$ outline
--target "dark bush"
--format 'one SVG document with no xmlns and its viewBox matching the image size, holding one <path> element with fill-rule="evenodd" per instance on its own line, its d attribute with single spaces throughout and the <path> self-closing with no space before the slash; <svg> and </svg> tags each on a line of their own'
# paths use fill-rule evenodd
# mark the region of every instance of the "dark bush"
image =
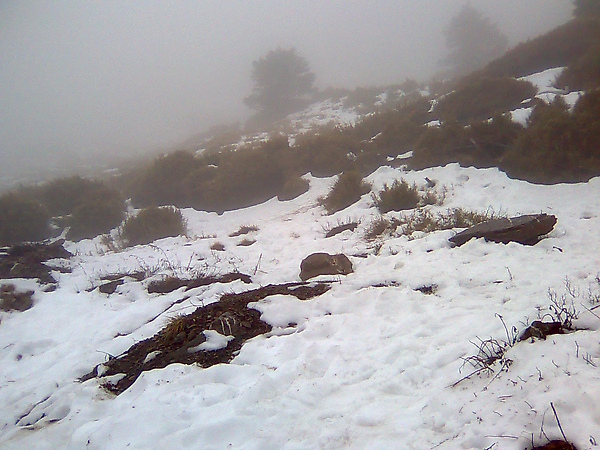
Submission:
<svg viewBox="0 0 600 450">
<path fill-rule="evenodd" d="M 221 212 L 245 207 L 261 203 L 275 196 L 280 192 L 285 180 L 285 175 L 281 164 L 282 152 L 288 151 L 287 144 L 285 149 L 271 148 L 267 145 L 256 148 L 243 149 L 223 155 L 213 179 L 204 185 L 204 189 L 201 198 L 194 198 L 193 205 L 205 210 Z"/>
<path fill-rule="evenodd" d="M 403 178 L 401 181 L 395 180 L 391 186 L 385 185 L 379 193 L 372 195 L 376 206 L 381 214 L 391 211 L 399 211 L 413 209 L 419 205 L 421 198 L 416 186 L 410 186 Z"/>
<path fill-rule="evenodd" d="M 94 237 L 100 234 L 106 233 L 120 224 L 124 217 L 124 202 L 119 192 L 108 188 L 102 188 L 90 193 L 77 204 L 67 222 L 71 227 L 67 235 L 68 239 L 77 240 Z"/>
<path fill-rule="evenodd" d="M 277 197 L 280 201 L 284 201 L 291 200 L 305 193 L 309 190 L 310 186 L 310 182 L 304 179 L 299 176 L 292 176 L 286 180 L 281 189 Z"/>
<path fill-rule="evenodd" d="M 365 182 L 359 172 L 355 171 L 349 171 L 341 174 L 327 196 L 321 199 L 321 203 L 330 215 L 345 208 L 355 203 L 365 194 L 370 190 L 370 186 Z"/>
<path fill-rule="evenodd" d="M 556 85 L 562 87 L 568 87 L 572 90 L 592 90 L 600 87 L 600 45 L 596 45 L 589 50 L 584 54 L 569 65 L 557 80 Z"/>
<path fill-rule="evenodd" d="M 502 78 L 491 78 L 483 77 L 476 79 L 468 79 L 461 83 L 456 90 L 442 98 L 434 108 L 433 114 L 444 120 L 457 120 L 461 122 L 487 119 L 496 114 L 509 111 L 518 107 L 524 99 L 533 98 L 538 90 L 529 82 L 506 77 Z"/>
<path fill-rule="evenodd" d="M 72 214 L 75 208 L 87 198 L 93 195 L 97 191 L 106 189 L 106 187 L 102 182 L 88 179 L 78 176 L 72 176 L 58 179 L 48 182 L 41 187 L 40 201 L 45 205 L 52 216 L 65 215 Z"/>
<path fill-rule="evenodd" d="M 535 108 L 529 121 L 529 125 L 520 136 L 501 162 L 500 167 L 510 176 L 528 180 L 533 182 L 546 183 L 586 181 L 592 177 L 600 174 L 600 152 L 598 146 L 600 139 L 600 92 L 593 92 L 582 97 L 576 105 L 572 114 L 559 96 L 552 104 L 539 103 Z"/>
<path fill-rule="evenodd" d="M 172 237 L 186 234 L 187 228 L 186 222 L 181 212 L 177 209 L 173 207 L 149 207 L 141 210 L 138 214 L 127 219 L 124 224 L 121 231 L 121 238 L 125 245 L 132 246 L 142 244 L 147 244 L 159 239 L 166 237 Z"/>
<path fill-rule="evenodd" d="M 600 41 L 600 30 L 598 19 L 590 18 L 573 20 L 553 30 L 546 34 L 518 45 L 500 58 L 490 63 L 482 70 L 481 74 L 493 77 L 519 77 L 542 71 L 551 68 L 568 66 Z"/>
<path fill-rule="evenodd" d="M 151 165 L 146 169 L 136 181 L 133 189 L 132 200 L 136 206 L 167 205 L 175 205 L 181 207 L 190 206 L 189 191 L 185 189 L 185 185 L 184 181 L 188 179 L 191 174 L 201 166 L 201 162 L 196 159 L 192 153 L 184 151 L 177 151 L 165 156 L 161 156 L 153 161 Z"/>
<path fill-rule="evenodd" d="M 497 165 L 505 153 L 516 140 L 524 128 L 519 124 L 512 122 L 509 114 L 505 115 L 496 115 L 490 120 L 474 122 L 466 127 L 452 121 L 443 123 L 440 127 L 428 127 L 422 134 L 421 138 L 415 146 L 414 156 L 410 162 L 410 167 L 417 168 L 440 166 L 452 162 L 457 162 L 464 166 L 489 167 Z"/>
<path fill-rule="evenodd" d="M 50 217 L 46 208 L 34 200 L 23 195 L 15 193 L 9 193 L 0 196 L 0 245 L 7 246 L 19 243 L 25 241 L 38 241 L 50 237 L 49 221 Z"/>
<path fill-rule="evenodd" d="M 321 130 L 317 133 L 313 134 L 307 134 L 299 136 L 297 140 L 295 149 L 297 162 L 304 172 L 311 172 L 313 176 L 322 177 L 331 176 L 347 170 L 352 170 L 353 161 L 350 154 L 356 155 L 360 152 L 361 140 L 355 136 L 351 129 L 334 128 L 329 130 Z"/>
<path fill-rule="evenodd" d="M 407 103 L 395 110 L 372 115 L 355 125 L 354 132 L 361 141 L 369 141 L 371 146 L 364 149 L 368 152 L 380 152 L 382 156 L 396 156 L 412 148 L 422 133 L 424 124 L 431 120 L 429 113 L 430 105 L 429 100 L 422 98 L 418 98 Z"/>
</svg>

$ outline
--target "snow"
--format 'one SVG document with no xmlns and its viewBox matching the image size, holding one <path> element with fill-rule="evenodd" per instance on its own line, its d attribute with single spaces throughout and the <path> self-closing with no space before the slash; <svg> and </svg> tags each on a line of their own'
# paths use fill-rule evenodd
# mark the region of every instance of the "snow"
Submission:
<svg viewBox="0 0 600 450">
<path fill-rule="evenodd" d="M 0 447 L 8 449 L 35 448 L 164 448 L 243 449 L 356 448 L 522 449 L 530 446 L 532 433 L 538 443 L 541 426 L 552 439 L 561 436 L 549 403 L 555 406 L 565 433 L 580 449 L 591 448 L 590 439 L 600 440 L 600 378 L 598 336 L 600 319 L 588 312 L 587 292 L 598 292 L 600 205 L 600 177 L 586 183 L 542 186 L 509 179 L 497 169 L 462 168 L 455 165 L 410 172 L 383 166 L 367 178 L 376 190 L 400 177 L 423 186 L 425 177 L 438 181 L 435 188 L 445 193 L 444 204 L 430 208 L 436 213 L 459 207 L 481 211 L 492 210 L 510 215 L 545 212 L 558 216 L 557 228 L 536 246 L 504 245 L 475 240 L 455 249 L 447 241 L 457 230 L 383 238 L 378 245 L 366 242 L 362 235 L 379 216 L 368 193 L 354 206 L 327 216 L 316 200 L 332 186 L 336 177 L 320 179 L 307 175 L 312 189 L 290 202 L 271 200 L 260 205 L 219 215 L 187 209 L 183 211 L 191 229 L 190 237 L 170 238 L 119 252 L 110 251 L 97 239 L 67 244 L 72 253 L 72 273 L 56 273 L 58 290 L 46 293 L 32 281 L 15 280 L 19 288 L 35 289 L 35 307 L 22 313 L 0 313 Z M 325 277 L 334 282 L 330 291 L 307 302 L 281 294 L 250 304 L 274 330 L 247 342 L 233 361 L 205 369 L 177 364 L 144 373 L 127 391 L 116 397 L 105 393 L 94 379 L 82 383 L 76 380 L 94 367 L 160 330 L 171 318 L 217 300 L 225 292 L 239 292 L 272 283 L 298 282 L 300 260 L 314 251 L 348 254 L 356 271 L 348 276 Z M 507 339 L 502 321 L 519 329 L 549 311 L 548 289 L 565 294 L 565 276 L 579 294 L 574 303 L 580 314 L 576 324 L 589 330 L 549 337 L 546 341 L 519 342 L 506 353 L 513 362 L 508 371 L 492 376 L 476 376 L 450 387 L 472 370 L 460 359 L 477 353 L 477 338 Z M 253 283 L 216 284 L 187 291 L 188 299 L 171 307 L 184 293 L 147 294 L 144 283 L 131 278 L 111 296 L 92 290 L 101 275 L 143 269 L 154 271 L 156 276 L 194 271 L 228 272 L 235 270 L 252 275 Z M 248 247 L 236 246 L 244 236 L 228 237 L 242 225 L 257 225 L 256 243 Z M 324 238 L 326 228 L 346 220 L 360 221 L 357 231 Z M 203 348 L 220 349 L 231 338 L 206 330 Z M 426 295 L 414 289 L 437 284 L 434 295 Z M 224 253 L 209 250 L 216 240 L 226 245 Z"/>
<path fill-rule="evenodd" d="M 550 404 L 554 404 L 567 437 L 580 449 L 591 449 L 600 439 L 600 351 L 598 335 L 600 320 L 589 299 L 600 301 L 600 196 L 600 177 L 585 183 L 543 186 L 510 179 L 497 169 L 462 168 L 454 164 L 418 171 L 383 166 L 367 178 L 374 192 L 400 178 L 424 187 L 426 178 L 433 180 L 443 205 L 427 207 L 435 214 L 456 207 L 511 216 L 544 212 L 558 216 L 558 223 L 548 237 L 532 247 L 475 240 L 453 249 L 447 240 L 460 229 L 405 235 L 396 234 L 368 243 L 363 236 L 379 215 L 368 193 L 346 210 L 328 216 L 318 202 L 337 179 L 306 176 L 311 190 L 292 201 L 281 202 L 276 199 L 248 208 L 218 214 L 186 209 L 182 211 L 190 227 L 189 237 L 166 238 L 147 245 L 117 251 L 99 238 L 65 245 L 73 254 L 70 273 L 53 272 L 59 287 L 50 293 L 33 280 L 7 280 L 19 291 L 33 290 L 34 307 L 24 312 L 0 312 L 0 447 L 9 449 L 108 448 L 298 449 L 303 448 L 522 449 L 544 441 L 541 429 L 551 438 L 562 438 Z M 348 254 L 356 272 L 346 276 L 322 276 L 332 287 L 327 293 L 305 302 L 289 295 L 274 295 L 250 304 L 274 330 L 246 342 L 232 362 L 205 368 L 177 364 L 143 373 L 128 390 L 116 397 L 105 392 L 96 378 L 81 383 L 77 379 L 108 360 L 157 332 L 172 319 L 219 300 L 222 294 L 299 281 L 300 261 L 312 252 Z M 572 302 L 579 313 L 575 325 L 586 330 L 513 345 L 505 354 L 512 362 L 507 371 L 471 377 L 453 385 L 474 370 L 462 360 L 477 353 L 480 339 L 507 340 L 504 325 L 521 333 L 528 323 L 550 314 L 549 291 Z M 291 146 L 297 134 L 325 124 L 351 125 L 361 118 L 355 110 L 343 110 L 341 102 L 327 100 L 289 118 Z M 236 271 L 251 275 L 252 283 L 220 283 L 162 295 L 146 293 L 149 281 L 168 276 L 220 275 Z M 525 77 L 538 88 L 538 97 L 550 102 L 558 94 L 572 107 L 581 93 L 565 93 L 553 86 L 561 67 Z M 150 278 L 141 282 L 130 276 L 111 296 L 97 291 L 103 275 L 145 272 Z M 205 329 L 205 341 L 192 350 L 211 351 L 226 347 L 233 337 Z M 325 239 L 326 230 L 350 221 L 359 223 L 357 230 Z M 253 246 L 238 246 L 247 236 L 230 236 L 244 226 L 252 226 Z M 512 112 L 512 120 L 526 125 L 532 109 L 524 106 Z M 268 139 L 265 133 L 245 137 L 236 145 Z M 225 246 L 224 252 L 210 250 L 217 241 Z M 436 286 L 431 296 L 417 289 Z M 146 361 L 160 355 L 152 351 Z M 411 151 L 396 158 L 410 158 Z M 65 262 L 51 261 L 57 268 Z"/>
<path fill-rule="evenodd" d="M 223 335 L 213 330 L 205 330 L 203 333 L 206 339 L 206 341 L 202 343 L 197 346 L 189 348 L 187 352 L 194 352 L 206 350 L 207 351 L 213 351 L 228 347 L 227 346 L 229 341 L 233 340 L 233 336 L 228 335 L 228 336 Z"/>
<path fill-rule="evenodd" d="M 584 92 L 578 91 L 569 92 L 568 89 L 564 89 L 555 87 L 556 81 L 565 68 L 563 67 L 549 69 L 523 77 L 518 79 L 532 83 L 537 88 L 538 92 L 535 97 L 544 101 L 549 104 L 559 95 L 569 107 L 571 111 Z M 528 120 L 533 111 L 533 107 L 523 107 L 510 112 L 512 121 L 520 124 L 524 126 L 528 126 Z M 525 102 L 532 100 L 528 98 Z"/>
</svg>

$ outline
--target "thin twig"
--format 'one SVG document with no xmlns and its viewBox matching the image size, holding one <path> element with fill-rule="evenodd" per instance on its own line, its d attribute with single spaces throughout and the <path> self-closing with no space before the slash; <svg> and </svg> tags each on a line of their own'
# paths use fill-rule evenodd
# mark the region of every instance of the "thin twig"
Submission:
<svg viewBox="0 0 600 450">
<path fill-rule="evenodd" d="M 553 404 L 553 402 L 550 402 L 550 404 L 554 413 L 559 429 L 562 435 L 565 442 L 568 442 L 564 432 L 560 423 L 559 416 L 558 418 L 557 412 Z"/>
<path fill-rule="evenodd" d="M 451 385 L 450 386 L 450 387 L 454 387 L 456 386 L 463 381 L 467 379 L 469 379 L 473 376 L 478 374 L 482 372 L 482 371 L 489 370 L 489 367 L 481 367 L 473 372 L 457 381 Z"/>
</svg>

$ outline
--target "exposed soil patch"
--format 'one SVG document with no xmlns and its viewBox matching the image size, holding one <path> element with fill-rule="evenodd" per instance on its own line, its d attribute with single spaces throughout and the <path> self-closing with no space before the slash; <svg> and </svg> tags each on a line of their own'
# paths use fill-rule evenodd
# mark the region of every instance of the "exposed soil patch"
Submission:
<svg viewBox="0 0 600 450">
<path fill-rule="evenodd" d="M 200 276 L 193 279 L 181 279 L 177 277 L 168 277 L 162 280 L 151 281 L 148 287 L 148 293 L 158 293 L 163 294 L 172 292 L 182 287 L 186 287 L 186 291 L 191 289 L 216 283 L 230 283 L 239 280 L 248 284 L 252 282 L 250 276 L 240 273 L 234 272 L 217 277 L 215 276 Z"/>
<path fill-rule="evenodd" d="M 271 285 L 237 294 L 224 294 L 219 301 L 196 309 L 193 313 L 173 319 L 170 323 L 151 338 L 136 343 L 122 355 L 97 366 L 89 373 L 82 377 L 79 381 L 85 381 L 95 377 L 106 380 L 102 385 L 109 391 L 118 395 L 132 385 L 142 372 L 158 368 L 163 368 L 173 363 L 197 364 L 204 368 L 217 364 L 230 362 L 241 348 L 246 340 L 270 331 L 272 326 L 260 320 L 260 312 L 247 307 L 248 303 L 255 302 L 273 295 L 293 295 L 302 301 L 321 295 L 330 289 L 329 284 L 289 283 L 280 285 Z M 224 347 L 213 350 L 198 349 L 206 340 L 205 332 L 211 330 L 231 338 Z"/>
<path fill-rule="evenodd" d="M 33 305 L 32 297 L 35 291 L 27 291 L 23 292 L 17 291 L 13 284 L 4 284 L 0 286 L 0 310 L 5 311 L 24 311 L 30 309 Z"/>
<path fill-rule="evenodd" d="M 358 224 L 357 222 L 349 222 L 351 223 L 342 224 L 335 227 L 334 227 L 326 233 L 325 238 L 329 238 L 341 233 L 345 231 L 353 231 L 357 228 Z"/>
<path fill-rule="evenodd" d="M 258 226 L 254 225 L 245 225 L 240 227 L 237 231 L 230 234 L 229 233 L 229 237 L 237 237 L 248 234 L 251 232 L 257 231 L 259 230 Z"/>
<path fill-rule="evenodd" d="M 37 278 L 42 283 L 56 283 L 56 280 L 52 277 L 51 272 L 52 268 L 43 263 L 51 259 L 67 259 L 71 257 L 71 253 L 64 249 L 63 245 L 64 241 L 58 241 L 51 244 L 36 243 L 30 244 L 21 244 L 11 247 L 6 255 L 0 256 L 0 278 L 8 279 L 15 278 Z M 69 269 L 61 268 L 60 271 L 70 271 Z"/>
<path fill-rule="evenodd" d="M 522 341 L 530 339 L 533 341 L 536 338 L 545 340 L 547 336 L 558 334 L 565 334 L 576 330 L 577 329 L 566 327 L 562 322 L 551 322 L 533 321 L 530 326 L 525 329 L 518 339 L 518 341 Z"/>
<path fill-rule="evenodd" d="M 439 287 L 435 284 L 431 284 L 433 285 L 426 285 L 416 288 L 415 291 L 418 291 L 426 295 L 431 295 L 435 294 L 438 288 Z"/>
<path fill-rule="evenodd" d="M 577 450 L 575 446 L 568 442 L 559 440 L 553 440 L 542 446 L 536 446 L 531 449 L 533 450 Z"/>
</svg>

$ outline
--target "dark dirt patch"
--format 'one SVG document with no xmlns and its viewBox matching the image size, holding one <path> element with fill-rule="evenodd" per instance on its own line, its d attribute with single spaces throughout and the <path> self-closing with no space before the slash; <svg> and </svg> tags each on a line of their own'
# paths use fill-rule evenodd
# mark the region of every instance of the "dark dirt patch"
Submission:
<svg viewBox="0 0 600 450">
<path fill-rule="evenodd" d="M 418 291 L 426 295 L 433 295 L 437 291 L 438 287 L 435 283 L 431 285 L 426 285 L 416 288 L 415 291 Z"/>
<path fill-rule="evenodd" d="M 136 281 L 140 282 L 147 278 L 147 273 L 143 271 L 135 271 L 133 272 L 117 273 L 105 275 L 99 278 L 103 281 L 114 281 L 126 278 L 131 278 Z"/>
<path fill-rule="evenodd" d="M 260 320 L 260 312 L 247 307 L 248 303 L 255 302 L 272 295 L 293 295 L 303 301 L 320 295 L 331 289 L 328 284 L 291 283 L 279 285 L 271 285 L 237 294 L 224 294 L 219 301 L 196 309 L 193 313 L 173 319 L 170 323 L 151 338 L 138 342 L 122 355 L 111 359 L 105 363 L 97 366 L 89 373 L 83 376 L 79 381 L 85 381 L 95 377 L 102 378 L 123 374 L 122 378 L 113 383 L 106 381 L 103 385 L 105 389 L 118 395 L 132 385 L 142 372 L 158 368 L 163 368 L 173 363 L 196 364 L 204 368 L 217 364 L 230 362 L 241 348 L 246 340 L 270 331 L 272 326 Z M 204 350 L 189 350 L 203 343 L 206 339 L 203 331 L 213 330 L 225 335 L 233 336 L 226 347 L 214 351 Z"/>
<path fill-rule="evenodd" d="M 258 226 L 252 225 L 244 225 L 246 226 L 241 226 L 237 231 L 230 234 L 229 233 L 229 237 L 237 237 L 248 234 L 251 232 L 257 231 L 259 230 Z"/>
<path fill-rule="evenodd" d="M 357 222 L 350 222 L 352 223 L 342 224 L 335 227 L 334 227 L 326 233 L 325 238 L 329 238 L 341 233 L 345 231 L 353 231 L 357 228 L 358 224 Z"/>
<path fill-rule="evenodd" d="M 42 283 L 57 283 L 51 274 L 51 268 L 43 263 L 49 260 L 58 258 L 67 259 L 71 257 L 71 253 L 64 249 L 63 245 L 64 241 L 58 241 L 51 244 L 36 243 L 30 244 L 22 244 L 16 245 L 10 248 L 6 255 L 0 256 L 0 278 L 8 279 L 15 278 L 37 278 Z M 66 271 L 69 269 L 61 269 Z"/>
<path fill-rule="evenodd" d="M 527 327 L 519 337 L 517 341 L 522 341 L 530 339 L 533 341 L 536 338 L 545 340 L 547 336 L 558 334 L 565 334 L 576 330 L 577 329 L 566 327 L 562 322 L 551 322 L 533 321 L 529 327 Z"/>
<path fill-rule="evenodd" d="M 182 287 L 186 287 L 186 291 L 191 289 L 216 283 L 230 283 L 239 280 L 247 284 L 251 283 L 251 279 L 250 276 L 240 273 L 234 273 L 236 272 L 217 277 L 213 276 L 200 276 L 193 279 L 181 279 L 177 277 L 168 277 L 162 280 L 152 281 L 148 286 L 148 292 L 164 294 L 172 292 Z"/>
<path fill-rule="evenodd" d="M 13 284 L 4 284 L 0 286 L 0 310 L 5 311 L 24 311 L 30 309 L 33 305 L 32 297 L 35 291 L 28 290 L 30 291 L 18 292 Z"/>
<path fill-rule="evenodd" d="M 110 281 L 103 284 L 98 287 L 99 292 L 106 294 L 113 294 L 116 290 L 117 287 L 123 284 L 124 284 L 124 279 L 117 279 L 119 280 Z"/>
<path fill-rule="evenodd" d="M 553 440 L 542 446 L 536 446 L 531 449 L 533 450 L 577 450 L 575 446 L 569 442 L 558 440 Z"/>
</svg>

